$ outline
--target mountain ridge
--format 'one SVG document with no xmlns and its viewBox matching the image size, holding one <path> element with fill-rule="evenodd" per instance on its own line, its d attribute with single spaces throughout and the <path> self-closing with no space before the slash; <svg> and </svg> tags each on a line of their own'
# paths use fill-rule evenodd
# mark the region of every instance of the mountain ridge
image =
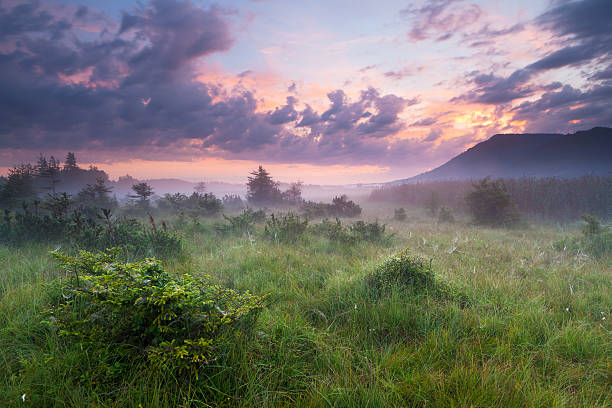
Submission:
<svg viewBox="0 0 612 408">
<path fill-rule="evenodd" d="M 604 127 L 596 127 L 589 130 L 579 131 L 569 134 L 539 133 L 513 134 L 497 134 L 484 141 L 479 143 L 434 169 L 409 178 L 392 181 L 390 184 L 410 182 L 484 178 L 488 176 L 509 178 L 532 177 L 551 177 L 570 178 L 588 174 L 603 175 L 612 173 L 612 128 Z"/>
</svg>

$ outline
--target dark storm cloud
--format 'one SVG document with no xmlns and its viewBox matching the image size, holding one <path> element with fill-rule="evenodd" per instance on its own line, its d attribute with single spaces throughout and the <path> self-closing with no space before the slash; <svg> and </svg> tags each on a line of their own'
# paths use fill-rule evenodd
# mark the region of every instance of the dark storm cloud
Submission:
<svg viewBox="0 0 612 408">
<path fill-rule="evenodd" d="M 83 22 L 92 23 L 101 13 L 86 7 L 75 7 L 61 17 L 49 14 L 36 2 L 0 10 L 0 22 L 11 22 L 0 26 L 0 45 L 8 45 L 0 58 L 0 148 L 33 149 L 95 149 L 101 153 L 127 151 L 134 157 L 155 150 L 158 157 L 172 158 L 186 150 L 192 154 L 200 149 L 212 148 L 219 156 L 233 158 L 273 157 L 280 161 L 305 160 L 323 162 L 343 158 L 347 162 L 377 162 L 389 149 L 384 137 L 400 130 L 403 125 L 398 115 L 408 106 L 419 101 L 380 93 L 373 88 L 365 89 L 354 102 L 340 89 L 329 93 L 329 107 L 318 113 L 309 106 L 298 112 L 298 99 L 289 95 L 285 104 L 267 112 L 258 109 L 258 99 L 253 92 L 243 89 L 228 90 L 219 85 L 205 84 L 194 80 L 197 75 L 195 63 L 198 59 L 229 48 L 232 43 L 231 29 L 223 10 L 216 8 L 203 9 L 188 2 L 156 0 L 122 15 L 121 21 L 107 26 L 104 17 L 95 22 L 100 26 L 98 37 L 79 38 L 71 27 Z"/>
<path fill-rule="evenodd" d="M 563 131 L 585 129 L 597 126 L 612 126 L 612 86 L 602 86 L 598 85 L 584 92 L 567 85 L 557 92 L 546 92 L 537 100 L 522 103 L 513 109 L 515 119 L 529 121 L 532 131 L 537 132 Z"/>
</svg>

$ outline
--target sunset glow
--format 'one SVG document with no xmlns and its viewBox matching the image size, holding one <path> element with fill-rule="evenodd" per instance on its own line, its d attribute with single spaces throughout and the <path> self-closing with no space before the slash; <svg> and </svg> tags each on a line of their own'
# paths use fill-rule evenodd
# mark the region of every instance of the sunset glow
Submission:
<svg viewBox="0 0 612 408">
<path fill-rule="evenodd" d="M 0 1 L 0 79 L 0 169 L 34 159 L 41 153 L 62 157 L 66 151 L 75 151 L 81 163 L 95 163 L 114 177 L 124 174 L 243 182 L 247 171 L 262 163 L 282 180 L 296 179 L 323 184 L 384 181 L 411 176 L 440 164 L 469 147 L 497 133 L 564 133 L 612 124 L 611 5 L 607 0 L 555 1 L 426 0 L 413 2 L 394 1 L 362 3 L 357 8 L 350 0 L 302 2 L 233 0 L 216 4 L 208 1 L 153 0 L 143 2 L 63 0 L 19 1 Z"/>
</svg>

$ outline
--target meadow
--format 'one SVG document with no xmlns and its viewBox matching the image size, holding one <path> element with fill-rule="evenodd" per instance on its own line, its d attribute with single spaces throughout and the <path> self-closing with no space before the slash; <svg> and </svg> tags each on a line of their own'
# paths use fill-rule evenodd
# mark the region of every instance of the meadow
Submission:
<svg viewBox="0 0 612 408">
<path fill-rule="evenodd" d="M 73 279 L 49 255 L 57 244 L 28 243 L 0 247 L 0 407 L 213 407 L 375 407 L 392 406 L 425 407 L 612 407 L 612 324 L 612 263 L 609 255 L 598 258 L 581 251 L 554 244 L 579 235 L 582 224 L 531 224 L 512 229 L 476 227 L 460 214 L 454 223 L 440 223 L 420 208 L 407 209 L 406 221 L 394 220 L 392 205 L 365 203 L 360 219 L 378 221 L 387 226 L 381 239 L 334 240 L 316 231 L 321 219 L 311 220 L 305 232 L 290 242 L 269 234 L 263 224 L 257 224 L 247 233 L 218 233 L 219 218 L 180 218 L 169 213 L 163 217 L 169 228 L 182 239 L 184 256 L 161 259 L 170 274 L 208 274 L 214 282 L 225 287 L 264 296 L 266 304 L 251 329 L 228 346 L 219 358 L 201 367 L 195 375 L 176 372 L 139 361 L 104 365 L 87 348 L 64 337 L 48 323 L 45 312 L 53 298 L 53 285 Z M 367 283 L 382 264 L 406 251 L 427 261 L 437 283 L 451 289 L 452 296 L 440 296 L 434 289 L 394 283 L 382 292 Z M 356 220 L 342 220 L 348 226 Z"/>
</svg>

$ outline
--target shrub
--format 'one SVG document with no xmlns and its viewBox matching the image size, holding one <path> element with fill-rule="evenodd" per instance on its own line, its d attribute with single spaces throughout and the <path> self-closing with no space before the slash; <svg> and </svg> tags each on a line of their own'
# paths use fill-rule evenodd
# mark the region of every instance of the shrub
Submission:
<svg viewBox="0 0 612 408">
<path fill-rule="evenodd" d="M 467 204 L 476 224 L 492 226 L 516 226 L 520 220 L 520 216 L 512 202 L 504 184 L 503 180 L 491 181 L 488 177 L 472 185 L 473 189 L 466 197 Z"/>
<path fill-rule="evenodd" d="M 237 195 L 226 194 L 222 199 L 223 206 L 226 208 L 231 209 L 240 209 L 244 208 L 245 204 L 241 197 Z"/>
<path fill-rule="evenodd" d="M 52 209 L 50 214 L 40 214 L 40 206 L 35 202 L 34 211 L 25 203 L 22 212 L 11 212 L 6 209 L 0 227 L 0 242 L 7 244 L 21 244 L 28 241 L 60 244 L 73 248 L 79 248 L 92 250 L 120 246 L 127 253 L 134 256 L 161 256 L 168 257 L 182 254 L 182 242 L 179 237 L 168 231 L 164 223 L 158 229 L 154 220 L 150 217 L 151 229 L 146 227 L 136 219 L 116 218 L 109 209 L 103 209 L 94 217 L 86 216 L 78 209 L 74 210 L 68 215 L 62 203 L 60 208 L 47 207 Z M 60 198 L 52 202 L 56 204 L 64 199 Z"/>
<path fill-rule="evenodd" d="M 431 263 L 422 258 L 411 256 L 407 250 L 390 258 L 376 269 L 367 279 L 368 285 L 378 291 L 383 291 L 394 285 L 405 287 L 409 287 L 417 290 L 426 289 L 433 289 L 436 285 L 434 275 L 431 269 Z"/>
<path fill-rule="evenodd" d="M 342 195 L 340 196 L 336 196 L 332 201 L 332 203 L 329 209 L 329 215 L 339 217 L 356 217 L 360 215 L 362 210 L 361 207 L 351 200 L 350 201 L 346 195 Z"/>
<path fill-rule="evenodd" d="M 381 242 L 390 236 L 385 234 L 386 226 L 375 221 L 371 222 L 357 221 L 349 226 L 344 225 L 337 217 L 334 223 L 325 218 L 321 223 L 314 225 L 312 229 L 313 233 L 325 236 L 331 241 L 346 244 L 354 244 L 361 241 L 374 242 Z"/>
<path fill-rule="evenodd" d="M 407 215 L 405 209 L 403 208 L 399 208 L 394 210 L 394 220 L 399 221 L 404 221 L 407 219 Z"/>
<path fill-rule="evenodd" d="M 438 221 L 441 223 L 454 223 L 455 220 L 453 215 L 451 211 L 448 207 L 444 206 L 441 206 L 438 212 Z"/>
<path fill-rule="evenodd" d="M 386 224 L 381 224 L 376 220 L 373 222 L 365 222 L 360 220 L 353 223 L 349 228 L 350 232 L 359 240 L 374 242 L 382 240 L 385 236 Z"/>
<path fill-rule="evenodd" d="M 328 216 L 328 209 L 330 205 L 325 203 L 320 202 L 308 201 L 304 201 L 301 206 L 300 209 L 306 217 L 311 218 L 319 218 Z"/>
<path fill-rule="evenodd" d="M 79 256 L 73 257 L 57 252 L 51 254 L 59 261 L 63 269 L 74 275 L 74 279 L 67 285 L 61 288 L 62 295 L 49 312 L 62 335 L 72 338 L 89 352 L 103 361 L 148 360 L 151 364 L 171 369 L 195 371 L 200 367 L 214 361 L 222 355 L 225 346 L 239 336 L 247 332 L 264 306 L 264 298 L 247 293 L 241 294 L 233 290 L 213 284 L 207 276 L 199 278 L 188 275 L 176 277 L 166 272 L 159 261 L 151 258 L 137 263 L 122 263 L 117 261 L 118 249 L 98 253 L 80 252 Z"/>
<path fill-rule="evenodd" d="M 340 196 L 337 196 L 333 199 L 331 204 L 319 202 L 307 201 L 303 202 L 300 209 L 308 218 L 325 217 L 358 217 L 361 213 L 361 207 L 348 198 L 345 194 Z"/>
<path fill-rule="evenodd" d="M 262 222 L 265 218 L 265 212 L 262 210 L 255 211 L 248 209 L 241 214 L 236 216 L 229 216 L 222 214 L 227 223 L 223 224 L 218 223 L 214 226 L 217 232 L 223 234 L 232 233 L 249 234 L 256 222 Z"/>
<path fill-rule="evenodd" d="M 594 216 L 587 214 L 583 214 L 582 219 L 587 223 L 582 229 L 583 236 L 581 241 L 585 251 L 597 258 L 601 258 L 607 255 L 612 255 L 612 231 L 606 226 L 602 226 L 599 220 Z"/>
<path fill-rule="evenodd" d="M 172 209 L 176 211 L 188 211 L 193 215 L 211 216 L 220 212 L 223 207 L 223 202 L 211 193 L 201 193 L 195 192 L 188 196 L 181 193 L 169 194 L 165 194 L 163 198 L 159 199 L 157 202 L 158 207 L 162 209 Z"/>
<path fill-rule="evenodd" d="M 304 234 L 307 228 L 308 222 L 307 218 L 300 219 L 300 216 L 292 212 L 276 216 L 272 213 L 266 221 L 266 225 L 264 231 L 264 235 L 276 241 L 288 243 L 293 243 Z"/>
</svg>

